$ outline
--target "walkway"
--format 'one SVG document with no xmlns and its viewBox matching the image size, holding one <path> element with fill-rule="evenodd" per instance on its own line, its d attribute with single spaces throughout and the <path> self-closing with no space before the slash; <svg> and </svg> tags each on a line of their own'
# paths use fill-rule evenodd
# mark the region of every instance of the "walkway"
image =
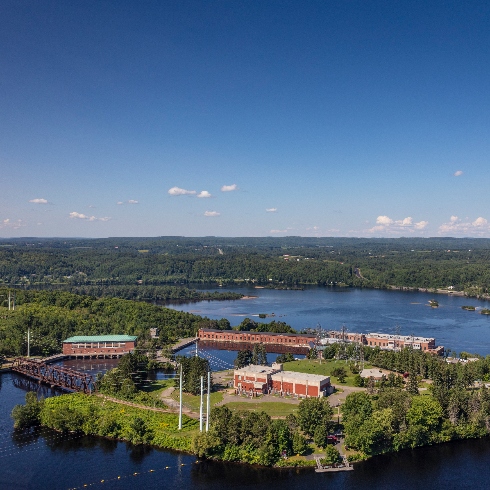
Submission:
<svg viewBox="0 0 490 490">
<path fill-rule="evenodd" d="M 160 395 L 160 400 L 168 406 L 167 411 L 175 412 L 179 412 L 179 403 L 171 397 L 172 393 L 175 391 L 176 387 L 169 387 L 162 391 Z M 199 419 L 199 414 L 193 411 L 185 405 L 183 404 L 182 408 L 182 412 L 188 416 L 192 418 Z"/>
</svg>

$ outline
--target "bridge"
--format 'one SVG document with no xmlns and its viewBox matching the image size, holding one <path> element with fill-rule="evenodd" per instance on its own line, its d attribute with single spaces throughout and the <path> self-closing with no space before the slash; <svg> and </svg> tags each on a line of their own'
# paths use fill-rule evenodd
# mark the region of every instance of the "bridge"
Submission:
<svg viewBox="0 0 490 490">
<path fill-rule="evenodd" d="M 13 362 L 11 367 L 12 371 L 16 372 L 42 383 L 48 384 L 52 387 L 57 387 L 67 391 L 78 392 L 89 394 L 95 391 L 95 381 L 92 375 L 87 373 L 77 371 L 61 366 L 49 364 L 43 360 L 39 360 L 26 358 L 16 358 Z"/>
</svg>

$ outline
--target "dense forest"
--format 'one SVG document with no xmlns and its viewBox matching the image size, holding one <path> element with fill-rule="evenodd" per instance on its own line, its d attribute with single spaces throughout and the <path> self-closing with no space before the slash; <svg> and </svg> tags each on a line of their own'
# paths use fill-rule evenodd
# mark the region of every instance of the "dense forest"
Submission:
<svg viewBox="0 0 490 490">
<path fill-rule="evenodd" d="M 9 310 L 5 307 L 0 307 L 0 354 L 11 355 L 25 355 L 27 351 L 27 330 L 30 332 L 31 355 L 48 355 L 61 352 L 61 342 L 68 337 L 76 335 L 94 335 L 117 334 L 138 335 L 140 344 L 150 340 L 150 327 L 157 327 L 159 331 L 158 345 L 164 345 L 174 342 L 180 338 L 194 336 L 199 328 L 229 328 L 229 322 L 225 320 L 217 321 L 147 303 L 113 298 L 98 298 L 59 291 L 22 291 L 16 291 L 16 310 Z M 5 294 L 6 290 L 0 292 Z"/>
<path fill-rule="evenodd" d="M 11 290 L 11 297 L 15 295 L 16 307 L 10 310 L 6 304 L 0 305 L 0 355 L 25 355 L 27 351 L 27 330 L 30 334 L 30 354 L 46 356 L 61 352 L 63 339 L 77 335 L 98 335 L 115 334 L 138 335 L 138 346 L 152 349 L 165 347 L 181 338 L 195 336 L 200 328 L 211 328 L 225 330 L 232 328 L 228 319 L 213 320 L 200 316 L 182 312 L 145 302 L 106 297 L 101 298 L 55 290 Z M 284 322 L 272 320 L 268 323 L 257 322 L 245 317 L 234 329 L 242 331 L 296 332 Z M 157 327 L 159 335 L 157 339 L 150 339 L 150 331 L 151 327 Z M 4 298 L 8 298 L 9 289 L 0 288 L 0 293 Z"/>
<path fill-rule="evenodd" d="M 35 287 L 82 288 L 82 292 L 97 295 L 107 287 L 112 287 L 110 295 L 132 299 L 165 299 L 170 296 L 187 293 L 149 287 L 180 284 L 207 283 L 223 285 L 241 283 L 278 286 L 285 285 L 295 286 L 309 284 L 328 286 L 350 286 L 374 288 L 403 287 L 436 289 L 450 287 L 454 291 L 463 291 L 472 296 L 488 294 L 490 289 L 490 270 L 487 266 L 490 258 L 490 239 L 420 238 L 377 239 L 353 238 L 226 238 L 208 237 L 202 238 L 160 237 L 155 238 L 61 239 L 22 239 L 0 240 L 0 283 L 11 286 Z"/>
</svg>

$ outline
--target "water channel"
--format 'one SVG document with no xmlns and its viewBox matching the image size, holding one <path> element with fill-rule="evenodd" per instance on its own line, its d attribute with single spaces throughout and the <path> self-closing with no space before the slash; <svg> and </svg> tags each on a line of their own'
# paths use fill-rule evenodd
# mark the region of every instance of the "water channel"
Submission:
<svg viewBox="0 0 490 490">
<path fill-rule="evenodd" d="M 10 415 L 13 406 L 23 402 L 26 391 L 38 387 L 13 373 L 2 373 L 0 377 L 0 489 L 73 489 L 84 488 L 139 489 L 170 489 L 193 488 L 207 490 L 228 488 L 281 490 L 309 488 L 371 489 L 452 488 L 487 488 L 490 477 L 490 440 L 462 441 L 377 457 L 358 465 L 354 472 L 317 474 L 310 470 L 278 470 L 212 462 L 199 462 L 192 456 L 93 437 L 80 437 L 75 434 L 61 435 L 53 431 L 44 429 L 26 433 L 15 433 Z M 395 325 L 400 325 L 401 333 L 436 337 L 437 343 L 456 349 L 485 354 L 490 353 L 490 324 L 488 317 L 460 309 L 463 304 L 474 304 L 479 307 L 488 307 L 487 303 L 455 297 L 438 296 L 440 308 L 433 309 L 425 305 L 432 296 L 419 293 L 355 290 L 342 291 L 311 289 L 302 291 L 246 290 L 247 294 L 254 293 L 259 298 L 232 302 L 206 302 L 172 307 L 201 314 L 213 318 L 227 317 L 234 326 L 241 321 L 240 317 L 275 313 L 275 319 L 285 321 L 298 329 L 316 326 L 318 322 L 325 328 L 339 328 L 343 323 L 352 331 L 371 331 L 392 332 Z M 94 363 L 85 363 L 83 368 L 95 372 L 106 369 Z M 53 396 L 60 393 L 42 386 L 44 396 Z"/>
</svg>

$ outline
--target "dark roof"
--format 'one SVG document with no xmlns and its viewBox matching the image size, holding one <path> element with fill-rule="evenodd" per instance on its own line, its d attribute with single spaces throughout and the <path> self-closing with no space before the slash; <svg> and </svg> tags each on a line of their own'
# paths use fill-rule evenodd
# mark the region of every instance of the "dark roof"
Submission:
<svg viewBox="0 0 490 490">
<path fill-rule="evenodd" d="M 201 328 L 200 330 L 209 332 L 224 333 L 247 334 L 262 335 L 283 336 L 302 337 L 306 337 L 310 338 L 315 336 L 312 334 L 284 333 L 268 332 L 245 331 L 229 330 L 213 329 Z"/>
</svg>

